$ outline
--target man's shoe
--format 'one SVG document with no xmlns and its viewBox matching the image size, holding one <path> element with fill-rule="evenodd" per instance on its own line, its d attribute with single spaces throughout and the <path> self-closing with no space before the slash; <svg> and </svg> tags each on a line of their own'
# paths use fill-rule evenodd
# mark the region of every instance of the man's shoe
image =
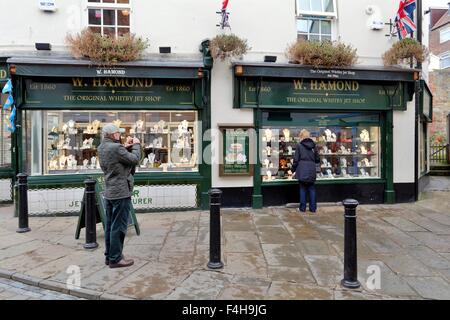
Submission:
<svg viewBox="0 0 450 320">
<path fill-rule="evenodd" d="M 107 265 L 107 267 L 110 263 L 109 264 L 109 259 L 107 258 L 105 258 L 105 265 Z"/>
<path fill-rule="evenodd" d="M 298 209 L 300 212 L 305 213 L 306 211 L 307 210 Z"/>
<path fill-rule="evenodd" d="M 128 260 L 122 259 L 117 263 L 110 263 L 109 266 L 111 268 L 115 268 L 128 267 L 134 264 L 134 260 L 130 259 Z"/>
</svg>

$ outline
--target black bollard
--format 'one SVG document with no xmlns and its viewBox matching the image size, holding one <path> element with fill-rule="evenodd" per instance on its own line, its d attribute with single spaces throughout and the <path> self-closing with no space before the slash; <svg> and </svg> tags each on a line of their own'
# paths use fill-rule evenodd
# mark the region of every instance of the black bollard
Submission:
<svg viewBox="0 0 450 320">
<path fill-rule="evenodd" d="M 19 173 L 17 176 L 18 180 L 17 184 L 18 198 L 18 212 L 19 224 L 18 228 L 15 232 L 22 233 L 32 231 L 29 227 L 28 220 L 28 199 L 27 194 L 28 190 L 27 179 L 27 175 L 23 173 Z"/>
<path fill-rule="evenodd" d="M 88 179 L 84 181 L 85 185 L 85 204 L 84 202 L 85 210 L 85 218 L 86 238 L 86 242 L 84 245 L 84 249 L 93 249 L 98 247 L 98 243 L 96 241 L 96 194 L 95 187 L 96 181 L 92 179 Z"/>
<path fill-rule="evenodd" d="M 345 208 L 345 225 L 344 252 L 344 278 L 341 282 L 342 286 L 346 288 L 355 289 L 360 288 L 360 283 L 357 278 L 357 249 L 356 214 L 356 208 L 359 204 L 357 200 L 351 199 L 347 199 L 342 202 Z"/>
<path fill-rule="evenodd" d="M 223 268 L 224 264 L 221 261 L 221 232 L 220 213 L 221 199 L 222 191 L 218 189 L 211 189 L 208 193 L 210 197 L 210 260 L 207 265 L 208 268 L 214 269 L 218 269 Z"/>
</svg>

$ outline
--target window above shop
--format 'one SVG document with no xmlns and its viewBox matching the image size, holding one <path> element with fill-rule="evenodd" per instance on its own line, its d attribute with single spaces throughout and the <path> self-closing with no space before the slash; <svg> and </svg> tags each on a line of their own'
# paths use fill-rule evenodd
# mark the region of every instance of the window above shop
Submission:
<svg viewBox="0 0 450 320">
<path fill-rule="evenodd" d="M 314 41 L 332 41 L 332 28 L 333 20 L 336 16 L 335 4 L 334 0 L 296 0 L 296 6 L 297 28 L 298 39 Z"/>
<path fill-rule="evenodd" d="M 88 0 L 88 5 L 87 9 L 88 13 L 88 27 L 94 32 L 104 35 L 113 36 L 115 37 L 130 33 L 130 19 L 131 13 L 130 0 Z"/>
<path fill-rule="evenodd" d="M 334 18 L 337 16 L 336 11 L 336 7 L 335 0 L 297 0 L 296 3 L 297 16 L 311 16 L 329 18 Z"/>
<path fill-rule="evenodd" d="M 300 18 L 302 19 L 297 19 L 297 29 L 298 39 L 308 40 L 313 41 L 332 41 L 331 27 L 331 23 L 332 24 L 330 20 L 316 19 L 306 19 Z"/>
</svg>

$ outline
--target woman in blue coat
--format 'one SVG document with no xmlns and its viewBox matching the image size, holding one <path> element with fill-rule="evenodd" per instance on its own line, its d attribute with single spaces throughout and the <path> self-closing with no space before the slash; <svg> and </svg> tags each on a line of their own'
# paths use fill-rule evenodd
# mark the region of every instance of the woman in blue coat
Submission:
<svg viewBox="0 0 450 320">
<path fill-rule="evenodd" d="M 316 172 L 316 164 L 320 163 L 320 159 L 314 142 L 310 137 L 310 133 L 306 129 L 302 129 L 299 136 L 300 138 L 300 142 L 296 147 L 293 166 L 293 170 L 295 170 L 295 178 L 299 180 L 300 198 L 300 205 L 299 209 L 302 213 L 306 211 L 306 195 L 309 194 L 309 210 L 312 212 L 316 212 L 317 208 L 316 192 L 315 188 Z"/>
</svg>

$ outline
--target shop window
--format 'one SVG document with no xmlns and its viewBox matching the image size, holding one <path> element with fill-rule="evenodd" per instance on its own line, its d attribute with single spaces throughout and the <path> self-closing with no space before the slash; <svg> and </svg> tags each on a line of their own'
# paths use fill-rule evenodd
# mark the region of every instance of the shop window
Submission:
<svg viewBox="0 0 450 320">
<path fill-rule="evenodd" d="M 450 67 L 450 52 L 446 52 L 440 56 L 440 67 L 441 69 L 445 69 Z"/>
<path fill-rule="evenodd" d="M 0 126 L 1 135 L 0 136 L 0 167 L 11 167 L 11 151 L 12 153 L 11 146 L 12 148 L 11 132 L 7 128 L 7 120 L 5 120 L 9 118 L 10 111 L 5 110 L 1 109 L 2 103 L 0 100 L 1 115 L 1 119 L 6 119 L 1 121 Z"/>
<path fill-rule="evenodd" d="M 441 30 L 440 31 L 440 43 L 443 43 L 450 40 L 450 27 L 447 27 Z"/>
<path fill-rule="evenodd" d="M 371 114 L 363 113 L 309 113 L 272 111 L 263 113 L 263 130 L 261 134 L 261 147 L 260 154 L 262 170 L 263 182 L 275 181 L 288 181 L 293 179 L 294 173 L 292 169 L 296 146 L 300 142 L 299 134 L 302 129 L 308 130 L 311 134 L 311 139 L 315 141 L 320 158 L 320 162 L 317 166 L 317 180 L 357 179 L 372 179 L 381 177 L 380 146 L 380 116 L 376 113 Z"/>
<path fill-rule="evenodd" d="M 24 142 L 27 150 L 25 162 L 28 166 L 28 170 L 32 175 L 51 174 L 76 174 L 101 172 L 98 156 L 97 149 L 103 138 L 101 132 L 102 127 L 108 123 L 113 123 L 126 130 L 122 137 L 123 142 L 128 135 L 141 139 L 142 153 L 140 163 L 136 168 L 136 172 L 173 172 L 198 171 L 197 160 L 198 151 L 197 132 L 197 111 L 151 111 L 135 111 L 131 112 L 111 111 L 27 111 L 25 120 L 26 126 L 26 132 L 24 136 Z"/>
<path fill-rule="evenodd" d="M 104 35 L 113 36 L 115 37 L 130 33 L 130 16 L 131 12 L 130 5 L 130 0 L 88 0 L 88 27 L 94 32 Z"/>
</svg>

